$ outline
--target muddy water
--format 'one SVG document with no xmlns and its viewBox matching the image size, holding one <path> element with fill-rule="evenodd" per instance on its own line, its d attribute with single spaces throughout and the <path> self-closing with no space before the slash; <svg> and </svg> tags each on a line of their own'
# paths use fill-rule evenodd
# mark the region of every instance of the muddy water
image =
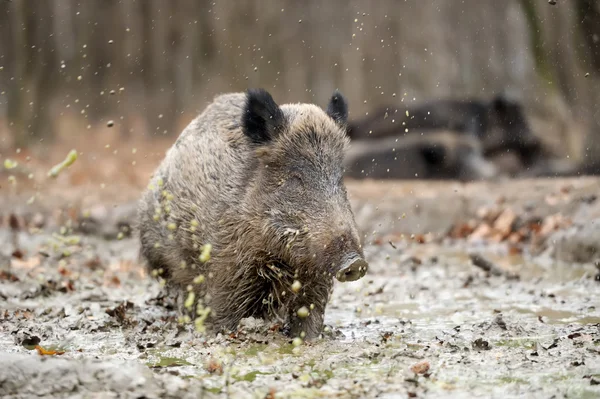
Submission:
<svg viewBox="0 0 600 399">
<path fill-rule="evenodd" d="M 247 319 L 238 334 L 211 336 L 199 334 L 177 324 L 177 314 L 158 298 L 161 286 L 147 277 L 136 262 L 137 244 L 133 239 L 109 241 L 84 236 L 78 244 L 47 245 L 57 241 L 49 234 L 22 234 L 19 242 L 25 254 L 23 259 L 10 258 L 9 233 L 0 230 L 3 276 L 0 282 L 0 397 L 73 397 L 115 396 L 134 397 L 264 397 L 270 393 L 278 397 L 347 397 L 366 398 L 445 397 L 596 397 L 600 396 L 600 284 L 593 279 L 597 271 L 593 265 L 561 263 L 549 257 L 508 256 L 503 246 L 421 245 L 406 243 L 367 247 L 366 252 L 371 264 L 369 274 L 361 281 L 337 285 L 326 315 L 327 331 L 323 339 L 294 349 L 290 341 L 261 321 Z M 502 270 L 519 275 L 519 279 L 492 276 L 472 265 L 468 254 L 476 250 Z M 42 357 L 31 347 L 35 342 L 44 348 L 65 351 L 60 355 Z M 421 361 L 422 374 L 415 374 L 410 368 Z"/>
</svg>

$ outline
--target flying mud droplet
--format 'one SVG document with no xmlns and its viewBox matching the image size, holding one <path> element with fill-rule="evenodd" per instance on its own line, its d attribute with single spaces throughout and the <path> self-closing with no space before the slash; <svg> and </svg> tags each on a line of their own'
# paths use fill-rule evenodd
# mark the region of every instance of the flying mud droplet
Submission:
<svg viewBox="0 0 600 399">
<path fill-rule="evenodd" d="M 67 156 L 64 161 L 56 165 L 48 172 L 48 176 L 54 178 L 55 178 L 66 168 L 70 166 L 77 160 L 78 156 L 78 155 L 77 151 L 73 149 L 67 155 Z"/>
<path fill-rule="evenodd" d="M 309 314 L 309 310 L 307 307 L 303 306 L 297 310 L 297 313 L 298 317 L 303 318 L 304 318 L 308 317 L 310 313 Z"/>
</svg>

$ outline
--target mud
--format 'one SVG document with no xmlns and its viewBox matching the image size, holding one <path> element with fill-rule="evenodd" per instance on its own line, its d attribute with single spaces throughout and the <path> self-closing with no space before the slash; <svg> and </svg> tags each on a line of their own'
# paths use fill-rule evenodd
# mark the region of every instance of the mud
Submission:
<svg viewBox="0 0 600 399">
<path fill-rule="evenodd" d="M 368 275 L 361 281 L 337 285 L 326 313 L 327 330 L 322 339 L 295 347 L 273 324 L 246 319 L 238 331 L 228 335 L 207 336 L 179 323 L 175 306 L 138 263 L 136 238 L 117 234 L 134 209 L 129 203 L 112 204 L 85 215 L 96 218 L 93 230 L 72 231 L 49 209 L 35 209 L 45 221 L 43 230 L 20 226 L 17 242 L 7 222 L 0 231 L 0 398 L 52 397 L 122 397 L 141 398 L 215 397 L 458 398 L 486 397 L 591 398 L 600 396 L 600 270 L 596 267 L 600 208 L 593 197 L 600 187 L 597 179 L 457 184 L 349 182 L 349 190 L 359 224 L 367 236 L 366 255 L 371 263 Z M 519 252 L 508 241 L 449 237 L 449 233 L 457 224 L 484 220 L 482 208 L 500 205 L 522 219 L 555 217 L 558 213 L 570 222 L 519 243 Z M 434 239 L 414 240 L 410 235 L 429 233 Z M 484 259 L 491 267 L 474 266 L 473 259 Z M 6 201 L 4 209 L 22 209 Z"/>
</svg>

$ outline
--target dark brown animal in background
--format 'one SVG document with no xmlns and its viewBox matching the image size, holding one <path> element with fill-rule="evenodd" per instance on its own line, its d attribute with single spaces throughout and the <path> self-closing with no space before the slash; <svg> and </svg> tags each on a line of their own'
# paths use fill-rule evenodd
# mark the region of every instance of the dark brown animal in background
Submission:
<svg viewBox="0 0 600 399">
<path fill-rule="evenodd" d="M 488 157 L 495 156 L 499 153 L 514 152 L 525 167 L 532 165 L 542 156 L 543 150 L 541 141 L 531 131 L 521 103 L 502 92 L 489 100 L 471 99 L 441 99 L 418 104 L 382 107 L 366 117 L 349 123 L 348 134 L 352 140 L 366 139 L 417 134 L 439 130 L 452 131 L 458 134 L 471 135 L 481 141 L 484 156 Z"/>
<path fill-rule="evenodd" d="M 278 106 L 269 93 L 263 90 L 250 90 L 246 93 L 220 95 L 182 133 L 153 176 L 150 187 L 143 195 L 139 215 L 141 254 L 151 270 L 160 270 L 168 285 L 184 292 L 190 285 L 196 297 L 211 309 L 209 319 L 215 327 L 234 330 L 243 317 L 277 318 L 287 324 L 292 334 L 315 338 L 322 329 L 325 310 L 335 278 L 342 282 L 356 280 L 364 276 L 368 268 L 343 181 L 342 161 L 349 141 L 346 135 L 347 103 L 337 90 L 330 101 L 326 112 L 313 104 L 289 104 Z M 206 244 L 213 245 L 210 261 L 199 261 L 200 248 Z M 204 276 L 204 282 L 193 281 L 200 275 Z"/>
<path fill-rule="evenodd" d="M 495 165 L 484 158 L 480 141 L 471 136 L 449 131 L 433 131 L 419 135 L 415 134 L 397 137 L 385 137 L 377 139 L 352 141 L 344 163 L 346 176 L 357 179 L 365 178 L 380 179 L 435 179 L 440 180 L 451 179 L 465 181 L 494 178 L 499 174 Z"/>
</svg>

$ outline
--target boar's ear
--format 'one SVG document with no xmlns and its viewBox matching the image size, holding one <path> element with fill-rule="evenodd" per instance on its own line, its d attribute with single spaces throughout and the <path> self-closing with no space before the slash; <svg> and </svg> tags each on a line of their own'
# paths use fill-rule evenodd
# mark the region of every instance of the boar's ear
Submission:
<svg viewBox="0 0 600 399">
<path fill-rule="evenodd" d="M 276 137 L 277 134 L 284 124 L 284 116 L 282 111 L 267 91 L 263 89 L 249 89 L 247 92 L 247 99 L 243 116 L 243 132 L 256 144 L 266 144 Z"/>
<path fill-rule="evenodd" d="M 346 101 L 344 97 L 339 90 L 336 89 L 332 96 L 330 100 L 326 111 L 327 115 L 331 117 L 337 124 L 341 126 L 345 126 L 348 118 L 348 106 Z"/>
</svg>

